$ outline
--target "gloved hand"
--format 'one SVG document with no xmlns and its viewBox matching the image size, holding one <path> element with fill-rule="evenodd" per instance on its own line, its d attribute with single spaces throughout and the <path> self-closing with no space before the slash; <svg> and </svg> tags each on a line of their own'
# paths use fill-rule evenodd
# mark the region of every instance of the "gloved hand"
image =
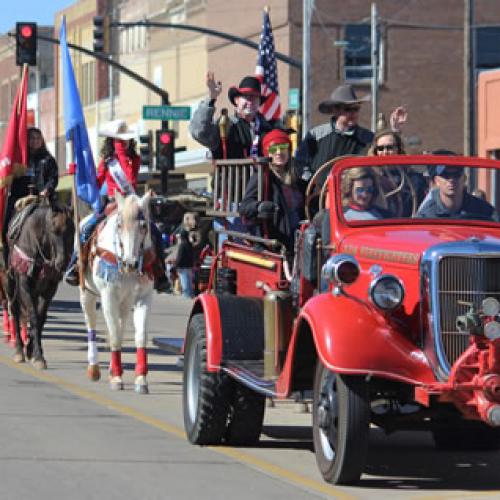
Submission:
<svg viewBox="0 0 500 500">
<path fill-rule="evenodd" d="M 278 209 L 277 205 L 271 201 L 261 201 L 258 207 L 258 218 L 261 219 L 269 219 L 273 218 Z"/>
</svg>

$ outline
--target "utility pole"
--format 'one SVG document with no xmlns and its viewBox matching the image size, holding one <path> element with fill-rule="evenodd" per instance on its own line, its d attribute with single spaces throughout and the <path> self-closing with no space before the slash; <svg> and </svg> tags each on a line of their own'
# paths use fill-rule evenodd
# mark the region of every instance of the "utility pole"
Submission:
<svg viewBox="0 0 500 500">
<path fill-rule="evenodd" d="M 464 89 L 463 96 L 463 111 L 464 117 L 463 121 L 464 125 L 463 148 L 464 155 L 470 155 L 471 125 L 471 83 L 470 79 L 471 67 L 471 41 L 470 32 L 472 13 L 472 0 L 464 0 L 464 19 L 463 36 L 464 40 L 463 79 L 463 85 Z"/>
<path fill-rule="evenodd" d="M 371 87 L 372 110 L 371 117 L 371 130 L 376 132 L 378 112 L 378 91 L 379 87 L 378 83 L 379 75 L 378 68 L 379 70 L 378 24 L 378 18 L 377 7 L 375 3 L 371 3 L 371 64 L 372 68 Z"/>
<path fill-rule="evenodd" d="M 302 137 L 306 137 L 305 136 L 310 127 L 310 105 L 311 101 L 310 90 L 310 76 L 311 28 L 311 24 L 312 12 L 314 4 L 314 0 L 303 0 L 303 40 L 302 63 Z"/>
</svg>

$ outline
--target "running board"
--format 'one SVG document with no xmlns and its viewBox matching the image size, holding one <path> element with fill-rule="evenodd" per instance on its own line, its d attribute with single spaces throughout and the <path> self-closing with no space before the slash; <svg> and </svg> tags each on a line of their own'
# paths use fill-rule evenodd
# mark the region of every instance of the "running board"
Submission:
<svg viewBox="0 0 500 500">
<path fill-rule="evenodd" d="M 183 352 L 184 339 L 182 338 L 157 337 L 153 337 L 152 342 L 155 346 L 169 354 L 176 355 L 182 354 Z"/>
<path fill-rule="evenodd" d="M 225 362 L 221 369 L 230 376 L 242 384 L 256 392 L 264 395 L 268 397 L 278 397 L 275 381 L 262 379 L 257 377 L 253 373 L 248 370 L 230 362 Z"/>
</svg>

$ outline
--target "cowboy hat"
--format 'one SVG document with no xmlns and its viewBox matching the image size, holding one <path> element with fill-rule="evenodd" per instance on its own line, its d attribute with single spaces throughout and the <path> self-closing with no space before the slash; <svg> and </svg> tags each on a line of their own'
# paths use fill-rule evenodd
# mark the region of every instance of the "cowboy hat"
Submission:
<svg viewBox="0 0 500 500">
<path fill-rule="evenodd" d="M 336 106 L 343 105 L 347 105 L 360 104 L 371 99 L 370 98 L 369 94 L 361 98 L 357 97 L 354 89 L 351 84 L 346 84 L 338 87 L 332 92 L 329 99 L 323 101 L 319 104 L 318 109 L 321 113 L 330 114 Z"/>
<path fill-rule="evenodd" d="M 229 88 L 228 93 L 228 97 L 232 104 L 236 106 L 235 99 L 236 97 L 244 95 L 249 96 L 260 96 L 261 103 L 265 101 L 266 97 L 261 95 L 261 83 L 256 77 L 252 76 L 245 76 L 241 81 L 238 87 L 234 86 Z"/>
<path fill-rule="evenodd" d="M 128 127 L 127 123 L 123 120 L 115 120 L 105 123 L 99 132 L 99 136 L 108 137 L 121 140 L 128 140 L 136 138 L 136 131 Z"/>
</svg>

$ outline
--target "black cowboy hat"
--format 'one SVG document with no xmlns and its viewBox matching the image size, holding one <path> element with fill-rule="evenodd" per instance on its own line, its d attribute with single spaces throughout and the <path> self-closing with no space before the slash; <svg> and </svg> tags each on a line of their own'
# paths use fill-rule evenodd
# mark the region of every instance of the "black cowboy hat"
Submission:
<svg viewBox="0 0 500 500">
<path fill-rule="evenodd" d="M 323 101 L 319 104 L 318 109 L 321 113 L 330 114 L 333 112 L 334 108 L 340 105 L 351 105 L 360 104 L 363 102 L 370 100 L 369 94 L 361 98 L 358 98 L 352 85 L 346 84 L 338 87 L 332 92 L 329 99 Z"/>
<path fill-rule="evenodd" d="M 236 106 L 235 98 L 242 95 L 253 95 L 260 96 L 261 103 L 265 102 L 266 97 L 261 95 L 261 86 L 260 82 L 256 77 L 252 76 L 245 76 L 241 81 L 238 87 L 230 87 L 228 91 L 228 97 L 232 104 Z"/>
</svg>

